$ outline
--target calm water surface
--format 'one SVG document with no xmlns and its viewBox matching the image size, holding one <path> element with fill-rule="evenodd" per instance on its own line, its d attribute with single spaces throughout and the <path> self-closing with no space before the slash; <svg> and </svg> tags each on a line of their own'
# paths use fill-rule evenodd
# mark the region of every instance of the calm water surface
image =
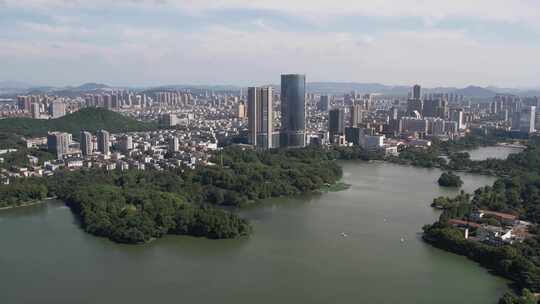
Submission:
<svg viewBox="0 0 540 304">
<path fill-rule="evenodd" d="M 498 146 L 493 147 L 483 147 L 473 150 L 469 152 L 472 160 L 483 160 L 489 158 L 501 159 L 505 159 L 510 154 L 519 153 L 524 149 L 520 148 L 510 147 Z"/>
<path fill-rule="evenodd" d="M 437 195 L 451 195 L 457 192 L 438 188 L 436 181 L 441 172 L 437 170 L 420 169 L 380 163 L 344 162 L 344 180 L 353 186 L 347 191 L 289 199 L 276 199 L 242 213 L 253 221 L 255 232 L 250 239 L 217 241 L 184 237 L 168 237 L 144 246 L 124 246 L 86 234 L 78 228 L 70 211 L 59 202 L 37 207 L 0 212 L 0 303 L 254 303 L 481 303 L 495 303 L 507 287 L 505 281 L 492 275 L 474 263 L 463 258 L 432 248 L 421 241 L 419 234 L 423 225 L 433 222 L 439 214 L 428 206 L 431 201 Z M 463 174 L 466 191 L 494 182 L 494 178 Z"/>
</svg>

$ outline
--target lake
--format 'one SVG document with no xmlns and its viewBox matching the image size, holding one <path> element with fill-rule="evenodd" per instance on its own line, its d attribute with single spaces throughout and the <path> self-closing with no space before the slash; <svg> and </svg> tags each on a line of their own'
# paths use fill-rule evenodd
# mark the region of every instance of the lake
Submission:
<svg viewBox="0 0 540 304">
<path fill-rule="evenodd" d="M 522 148 L 503 146 L 491 146 L 489 147 L 481 147 L 472 151 L 468 151 L 470 154 L 472 160 L 483 160 L 488 158 L 501 159 L 505 159 L 510 154 L 519 153 L 524 150 Z"/>
<path fill-rule="evenodd" d="M 257 207 L 242 211 L 242 215 L 252 220 L 255 233 L 247 239 L 221 241 L 171 236 L 143 246 L 120 245 L 84 233 L 77 225 L 69 209 L 59 202 L 0 213 L 0 303 L 220 303 L 450 303 L 495 303 L 507 288 L 506 281 L 493 275 L 470 260 L 433 248 L 421 241 L 421 226 L 434 222 L 440 212 L 428 207 L 433 198 L 442 195 L 454 195 L 458 191 L 439 188 L 436 182 L 442 171 L 436 169 L 422 169 L 377 162 L 352 162 L 342 162 L 344 169 L 344 181 L 352 185 L 350 189 L 339 192 L 269 200 Z M 495 178 L 461 173 L 465 184 L 464 190 L 471 192 L 478 187 L 494 183 Z M 484 154 L 493 155 L 494 151 L 484 149 Z"/>
</svg>

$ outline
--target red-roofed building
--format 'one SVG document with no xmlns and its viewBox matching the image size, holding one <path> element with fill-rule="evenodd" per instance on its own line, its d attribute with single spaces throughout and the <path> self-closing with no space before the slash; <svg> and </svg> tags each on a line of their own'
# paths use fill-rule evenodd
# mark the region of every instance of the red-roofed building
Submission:
<svg viewBox="0 0 540 304">
<path fill-rule="evenodd" d="M 503 223 L 503 224 L 511 226 L 518 220 L 518 216 L 511 214 L 492 211 L 484 210 L 478 210 L 472 213 L 472 218 L 476 220 L 480 220 L 486 216 L 486 215 L 495 217 L 497 219 Z"/>
</svg>

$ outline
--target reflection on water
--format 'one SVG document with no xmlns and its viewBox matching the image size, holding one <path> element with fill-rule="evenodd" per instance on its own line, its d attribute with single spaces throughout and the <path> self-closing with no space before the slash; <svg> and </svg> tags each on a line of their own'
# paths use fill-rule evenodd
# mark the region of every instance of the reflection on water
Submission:
<svg viewBox="0 0 540 304">
<path fill-rule="evenodd" d="M 489 158 L 500 159 L 505 159 L 511 154 L 520 153 L 523 149 L 519 148 L 500 146 L 493 147 L 482 147 L 468 152 L 471 156 L 471 160 L 484 160 Z"/>
</svg>

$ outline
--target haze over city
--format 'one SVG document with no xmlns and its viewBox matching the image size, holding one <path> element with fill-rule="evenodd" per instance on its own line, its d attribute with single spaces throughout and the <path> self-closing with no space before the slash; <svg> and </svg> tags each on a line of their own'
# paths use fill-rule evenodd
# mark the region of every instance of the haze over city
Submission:
<svg viewBox="0 0 540 304">
<path fill-rule="evenodd" d="M 245 0 L 223 1 L 122 1 L 4 0 L 0 2 L 0 80 L 14 80 L 40 85 L 76 85 L 90 81 L 122 85 L 203 84 L 260 85 L 279 82 L 278 75 L 285 72 L 301 72 L 309 75 L 309 81 L 347 81 L 407 85 L 417 82 L 427 86 L 442 86 L 493 85 L 505 87 L 539 87 L 538 72 L 540 65 L 540 2 L 491 0 L 461 1 L 338 1 L 261 1 Z"/>
</svg>

